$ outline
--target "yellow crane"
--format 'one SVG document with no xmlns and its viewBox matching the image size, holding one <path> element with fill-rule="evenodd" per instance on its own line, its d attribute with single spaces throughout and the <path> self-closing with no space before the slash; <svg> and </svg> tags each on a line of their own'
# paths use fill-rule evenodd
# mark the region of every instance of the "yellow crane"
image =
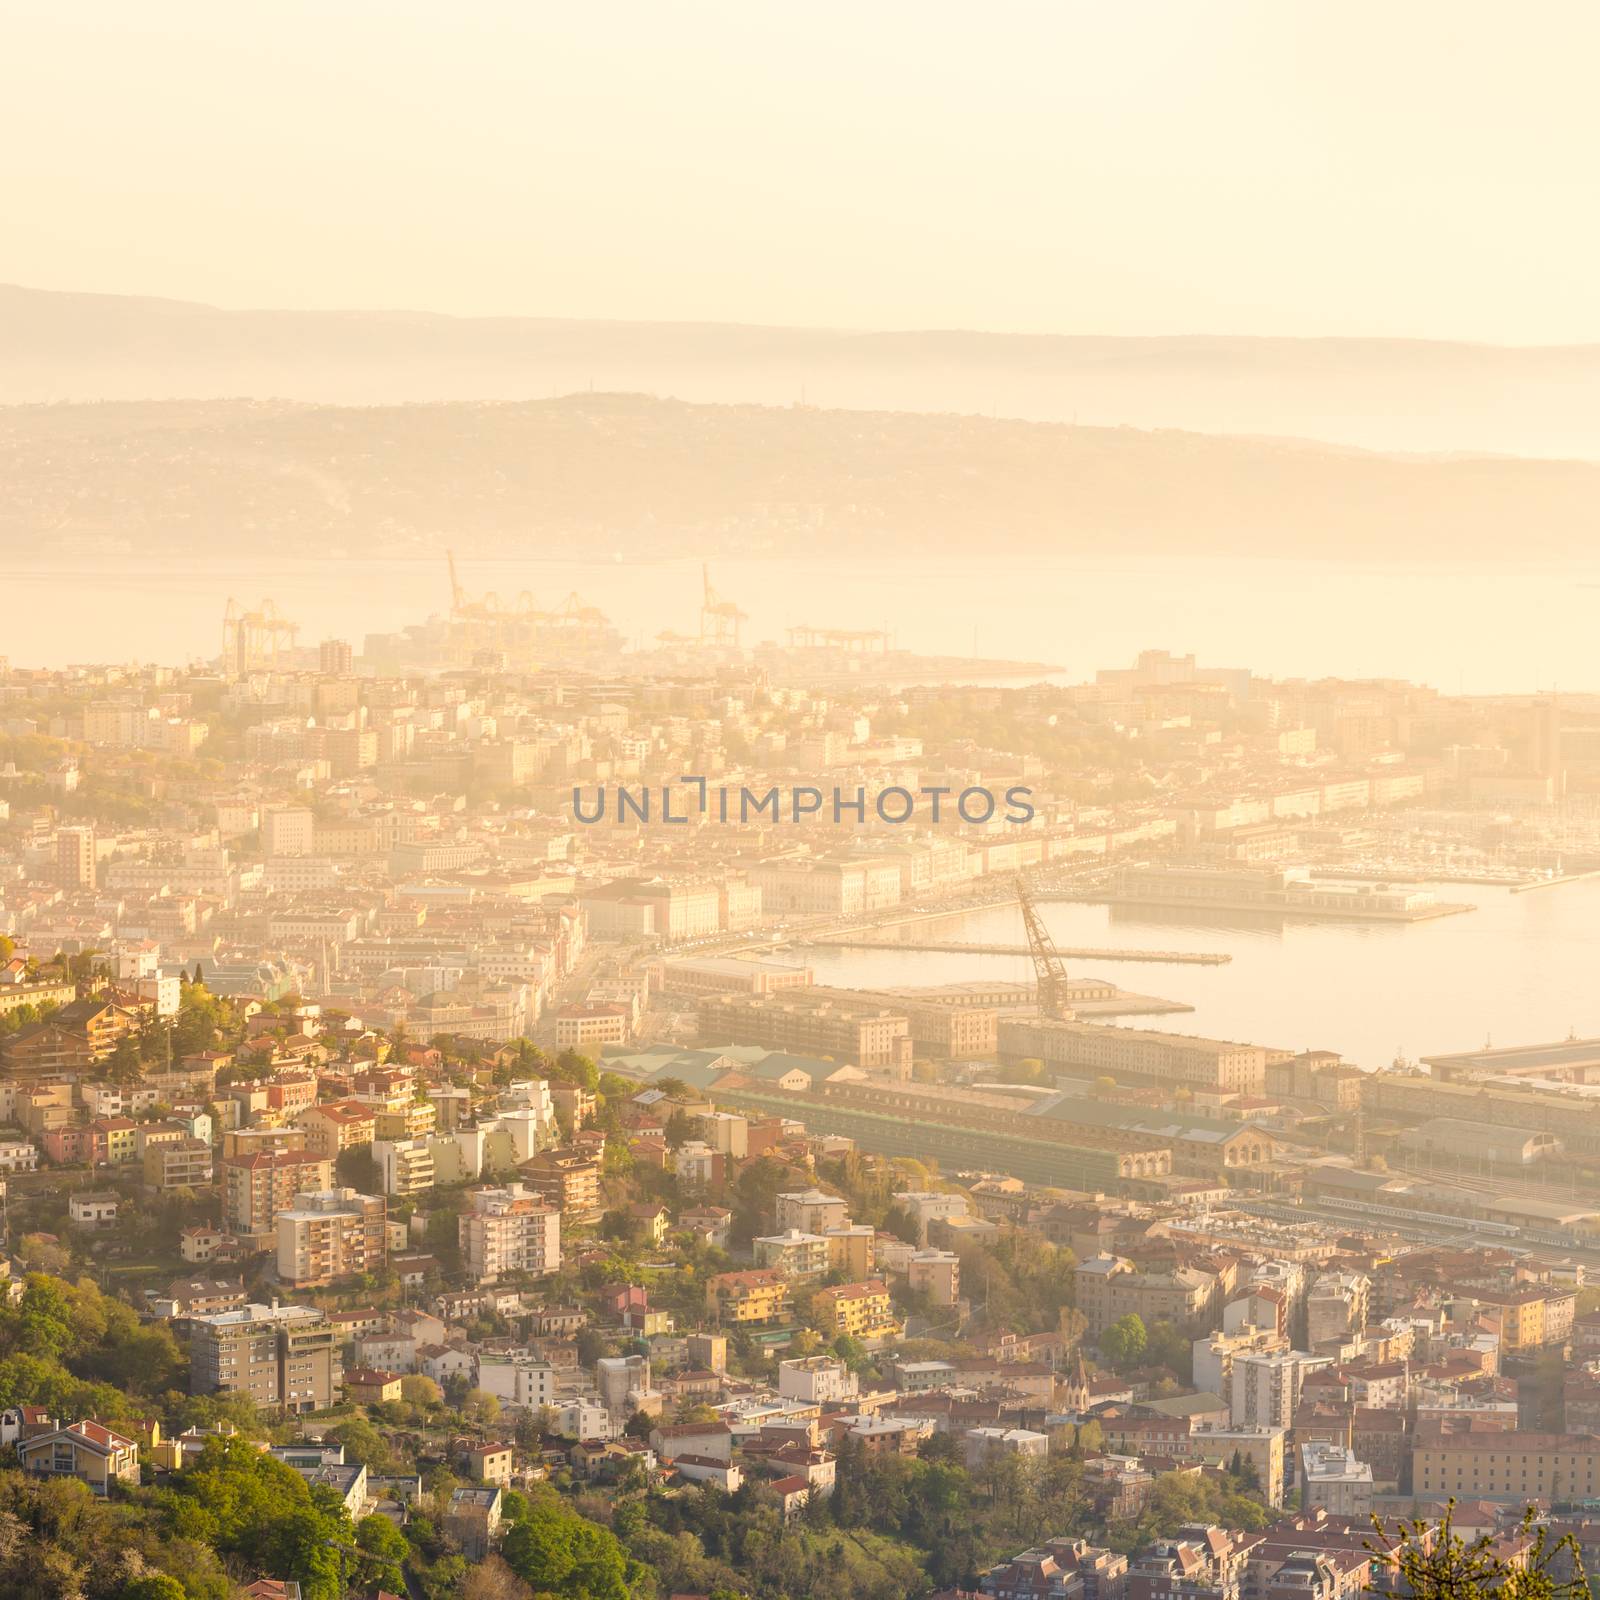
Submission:
<svg viewBox="0 0 1600 1600">
<path fill-rule="evenodd" d="M 737 647 L 740 641 L 740 625 L 749 618 L 735 603 L 721 598 L 711 584 L 708 564 L 703 563 L 703 601 L 700 616 L 700 643 L 706 644 Z"/>
<path fill-rule="evenodd" d="M 222 664 L 225 678 L 230 681 L 253 671 L 278 669 L 283 663 L 284 653 L 293 646 L 300 625 L 280 617 L 274 602 L 269 597 L 254 611 L 244 610 L 231 596 L 226 603 L 223 625 Z"/>
</svg>

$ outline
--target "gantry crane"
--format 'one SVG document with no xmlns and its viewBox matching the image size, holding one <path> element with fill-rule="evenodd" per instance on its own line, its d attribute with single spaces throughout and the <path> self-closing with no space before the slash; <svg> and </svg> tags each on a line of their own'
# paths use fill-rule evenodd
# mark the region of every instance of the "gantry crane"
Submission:
<svg viewBox="0 0 1600 1600">
<path fill-rule="evenodd" d="M 890 647 L 890 636 L 887 630 L 856 630 L 817 628 L 804 624 L 786 630 L 790 649 L 829 648 L 842 649 L 848 652 L 886 654 Z"/>
<path fill-rule="evenodd" d="M 468 598 L 460 582 L 453 552 L 446 550 L 451 586 L 451 621 L 466 652 L 488 648 L 508 655 L 518 664 L 529 665 L 551 656 L 604 649 L 612 630 L 605 614 L 573 592 L 554 610 L 539 609 L 530 590 L 521 591 L 512 606 L 505 605 L 495 591 L 476 601 Z"/>
<path fill-rule="evenodd" d="M 1028 946 L 1035 970 L 1038 1006 L 1041 1016 L 1054 1020 L 1071 1021 L 1075 1014 L 1070 1004 L 1068 979 L 1062 959 L 1029 893 L 1023 878 L 1019 875 L 1016 880 L 1018 900 L 1026 932 Z"/>
<path fill-rule="evenodd" d="M 285 648 L 292 648 L 299 625 L 281 618 L 273 601 L 267 598 L 256 611 L 243 611 L 231 596 L 227 601 L 223 622 L 222 664 L 225 678 L 230 681 L 256 670 L 276 670 L 281 664 Z"/>
<path fill-rule="evenodd" d="M 700 615 L 700 643 L 705 644 L 738 646 L 740 638 L 740 626 L 749 617 L 732 602 L 721 599 L 711 584 L 708 564 L 703 564 L 703 602 Z"/>
</svg>

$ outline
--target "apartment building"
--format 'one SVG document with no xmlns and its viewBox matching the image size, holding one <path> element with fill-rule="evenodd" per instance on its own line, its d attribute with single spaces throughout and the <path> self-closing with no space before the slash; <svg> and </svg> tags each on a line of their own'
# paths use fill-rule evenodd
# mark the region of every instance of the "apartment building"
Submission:
<svg viewBox="0 0 1600 1600">
<path fill-rule="evenodd" d="M 370 1152 L 380 1171 L 385 1195 L 403 1197 L 426 1192 L 434 1187 L 436 1180 L 436 1156 L 431 1142 L 427 1137 L 373 1140 Z"/>
<path fill-rule="evenodd" d="M 349 1276 L 379 1270 L 386 1257 L 386 1203 L 381 1196 L 362 1195 L 350 1187 L 297 1193 L 290 1207 L 276 1215 L 278 1279 L 294 1287 L 321 1286 Z"/>
<path fill-rule="evenodd" d="M 1232 1361 L 1230 1416 L 1236 1426 L 1292 1426 L 1307 1374 L 1330 1363 L 1294 1350 L 1235 1354 Z"/>
<path fill-rule="evenodd" d="M 242 1393 L 264 1410 L 298 1413 L 324 1409 L 335 1403 L 342 1380 L 341 1333 L 319 1311 L 308 1306 L 247 1304 L 235 1310 L 191 1319 L 191 1394 Z"/>
<path fill-rule="evenodd" d="M 848 1202 L 842 1197 L 813 1189 L 806 1191 L 791 1191 L 778 1194 L 775 1200 L 775 1223 L 779 1233 L 791 1230 L 820 1234 L 831 1228 L 848 1226 L 849 1222 Z"/>
<path fill-rule="evenodd" d="M 1353 1450 L 1336 1444 L 1320 1442 L 1301 1446 L 1301 1509 L 1305 1511 L 1321 1510 L 1330 1515 L 1350 1518 L 1362 1524 L 1371 1518 L 1374 1489 L 1373 1468 L 1358 1458 Z"/>
<path fill-rule="evenodd" d="M 842 1273 L 850 1281 L 862 1281 L 872 1276 L 877 1264 L 877 1232 L 872 1226 L 863 1224 L 840 1228 L 829 1228 L 822 1234 L 827 1244 L 827 1271 Z"/>
<path fill-rule="evenodd" d="M 1513 1356 L 1564 1347 L 1573 1332 L 1577 1295 L 1573 1290 L 1534 1285 L 1507 1290 L 1475 1288 L 1469 1291 L 1470 1297 L 1477 1301 L 1484 1315 L 1499 1322 L 1502 1355 Z"/>
<path fill-rule="evenodd" d="M 747 1325 L 771 1324 L 780 1321 L 788 1311 L 788 1284 L 782 1274 L 768 1269 L 737 1271 L 713 1275 L 706 1283 L 706 1302 L 708 1310 L 717 1322 Z"/>
<path fill-rule="evenodd" d="M 518 1181 L 501 1187 L 478 1189 L 471 1194 L 472 1209 L 458 1217 L 458 1239 L 466 1271 L 473 1282 L 488 1283 L 513 1272 L 539 1276 L 551 1275 L 560 1269 L 561 1211 L 547 1203 L 538 1191 Z"/>
<path fill-rule="evenodd" d="M 887 1286 L 882 1280 L 873 1280 L 827 1288 L 818 1292 L 816 1304 L 827 1326 L 837 1333 L 852 1336 L 868 1346 L 891 1341 L 899 1336 L 901 1325 L 894 1316 Z"/>
<path fill-rule="evenodd" d="M 143 1157 L 143 1177 L 146 1185 L 159 1191 L 207 1188 L 212 1183 L 214 1162 L 212 1146 L 206 1141 L 181 1135 L 175 1139 L 147 1143 Z"/>
<path fill-rule="evenodd" d="M 223 1222 L 230 1232 L 263 1236 L 273 1233 L 276 1214 L 289 1206 L 298 1192 L 332 1187 L 332 1161 L 301 1151 L 226 1156 L 221 1163 Z"/>
<path fill-rule="evenodd" d="M 603 1213 L 601 1194 L 602 1164 L 592 1157 L 570 1149 L 553 1149 L 540 1152 L 518 1168 L 522 1181 L 542 1197 L 545 1203 L 558 1209 L 571 1225 L 597 1221 Z"/>
<path fill-rule="evenodd" d="M 558 1049 L 571 1049 L 586 1053 L 627 1043 L 632 1035 L 634 1017 L 630 1006 L 618 1003 L 574 1004 L 559 1008 L 554 1014 L 556 1045 Z"/>
<path fill-rule="evenodd" d="M 1289 1338 L 1274 1327 L 1261 1327 L 1248 1323 L 1233 1330 L 1204 1335 L 1193 1341 L 1193 1382 L 1199 1392 L 1215 1394 L 1231 1404 L 1234 1359 L 1240 1355 L 1286 1352 L 1291 1348 Z"/>
<path fill-rule="evenodd" d="M 417 1098 L 406 1092 L 379 1097 L 355 1096 L 355 1104 L 371 1110 L 373 1118 L 373 1139 L 394 1141 L 424 1138 L 436 1129 L 437 1109 L 430 1100 Z"/>
<path fill-rule="evenodd" d="M 1413 1492 L 1420 1496 L 1466 1500 L 1482 1499 L 1523 1504 L 1544 1500 L 1568 1502 L 1594 1500 L 1600 1493 L 1600 1436 L 1497 1431 L 1451 1434 L 1416 1443 L 1413 1452 Z"/>
<path fill-rule="evenodd" d="M 819 1355 L 782 1360 L 778 1364 L 778 1392 L 781 1397 L 819 1405 L 829 1405 L 854 1400 L 860 1391 L 857 1375 L 836 1358 Z"/>
<path fill-rule="evenodd" d="M 303 1136 L 303 1147 L 315 1155 L 334 1161 L 343 1150 L 372 1142 L 375 1137 L 375 1112 L 372 1106 L 356 1100 L 347 1100 L 311 1106 L 295 1119 L 295 1127 Z"/>
<path fill-rule="evenodd" d="M 822 914 L 845 916 L 899 905 L 902 892 L 901 868 L 896 860 L 870 860 L 790 859 L 764 861 L 749 871 L 749 883 L 760 891 L 763 912 L 769 916 Z"/>
<path fill-rule="evenodd" d="M 960 1257 L 953 1251 L 928 1249 L 912 1254 L 907 1263 L 908 1286 L 912 1292 L 924 1294 L 932 1305 L 946 1307 L 957 1305 L 960 1295 Z"/>
<path fill-rule="evenodd" d="M 76 984 L 69 979 L 50 979 L 11 981 L 0 971 L 0 1018 L 25 1006 L 36 1008 L 65 1006 L 76 998 Z"/>
<path fill-rule="evenodd" d="M 911 1216 L 917 1227 L 919 1246 L 926 1247 L 929 1240 L 929 1228 L 934 1222 L 965 1218 L 969 1212 L 969 1200 L 967 1195 L 959 1190 L 939 1191 L 922 1191 L 906 1190 L 894 1195 L 894 1205 Z"/>
<path fill-rule="evenodd" d="M 779 1234 L 756 1238 L 753 1242 L 753 1252 L 757 1266 L 774 1270 L 789 1278 L 822 1278 L 831 1268 L 830 1241 L 824 1236 L 789 1229 Z"/>
<path fill-rule="evenodd" d="M 1362 1273 L 1328 1272 L 1317 1276 L 1307 1297 L 1307 1343 L 1313 1351 L 1325 1344 L 1336 1344 L 1365 1331 L 1370 1307 L 1370 1282 Z"/>
<path fill-rule="evenodd" d="M 717 995 L 704 997 L 699 1004 L 697 1023 L 701 1040 L 761 1046 L 771 1050 L 811 1056 L 830 1056 L 869 1071 L 908 1075 L 914 1057 L 910 1021 L 903 1010 L 861 1006 L 803 989 L 772 996 L 750 995 Z"/>
<path fill-rule="evenodd" d="M 1074 1267 L 1078 1309 L 1087 1317 L 1089 1337 L 1096 1338 L 1125 1315 L 1136 1314 L 1148 1325 L 1166 1320 L 1193 1339 L 1213 1325 L 1221 1288 L 1218 1278 L 1196 1267 L 1176 1267 L 1168 1271 L 1143 1272 L 1126 1259 L 1110 1255 L 1098 1255 Z"/>
</svg>

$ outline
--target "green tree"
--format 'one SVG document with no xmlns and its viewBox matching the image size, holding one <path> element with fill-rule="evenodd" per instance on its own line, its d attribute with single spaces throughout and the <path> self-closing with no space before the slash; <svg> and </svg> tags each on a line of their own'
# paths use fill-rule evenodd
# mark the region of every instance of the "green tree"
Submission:
<svg viewBox="0 0 1600 1600">
<path fill-rule="evenodd" d="M 374 1475 L 387 1476 L 399 1470 L 402 1464 L 385 1436 L 366 1419 L 356 1418 L 340 1424 L 330 1431 L 330 1436 L 344 1446 L 347 1461 L 364 1466 Z"/>
<path fill-rule="evenodd" d="M 530 1503 L 528 1515 L 513 1525 L 503 1541 L 502 1556 L 515 1574 L 533 1587 L 537 1594 L 556 1596 L 563 1600 L 628 1600 L 628 1560 L 612 1532 L 590 1522 L 563 1506 L 551 1493 L 545 1493 Z"/>
<path fill-rule="evenodd" d="M 1136 1313 L 1128 1313 L 1108 1328 L 1100 1338 L 1099 1347 L 1108 1360 L 1118 1367 L 1133 1365 L 1141 1359 L 1147 1347 L 1147 1333 L 1142 1318 Z"/>
<path fill-rule="evenodd" d="M 410 1548 L 405 1538 L 387 1517 L 372 1514 L 356 1525 L 356 1544 L 365 1557 L 361 1564 L 362 1581 L 402 1596 L 406 1591 L 403 1567 Z"/>
<path fill-rule="evenodd" d="M 187 1591 L 176 1579 L 164 1573 L 142 1575 L 127 1582 L 119 1590 L 119 1600 L 188 1600 Z"/>
<path fill-rule="evenodd" d="M 114 1083 L 125 1084 L 138 1082 L 142 1078 L 143 1062 L 138 1042 L 132 1034 L 119 1039 L 105 1065 L 107 1075 Z"/>
</svg>

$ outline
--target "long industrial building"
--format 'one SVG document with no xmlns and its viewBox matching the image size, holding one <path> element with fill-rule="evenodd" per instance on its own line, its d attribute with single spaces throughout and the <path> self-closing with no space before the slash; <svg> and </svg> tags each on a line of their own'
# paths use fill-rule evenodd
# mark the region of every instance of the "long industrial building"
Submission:
<svg viewBox="0 0 1600 1600">
<path fill-rule="evenodd" d="M 913 1049 L 910 1020 L 904 1011 L 841 1001 L 838 992 L 801 989 L 778 996 L 724 995 L 704 997 L 697 1012 L 701 1039 L 763 1046 L 769 1049 L 832 1058 L 872 1071 L 910 1074 Z"/>
<path fill-rule="evenodd" d="M 1255 1045 L 1149 1030 L 1042 1019 L 1002 1019 L 999 1024 L 999 1054 L 1006 1059 L 1036 1058 L 1049 1067 L 1164 1085 L 1251 1095 L 1263 1094 L 1267 1065 L 1290 1054 Z"/>
<path fill-rule="evenodd" d="M 877 1109 L 836 1094 L 790 1094 L 753 1083 L 718 1085 L 711 1093 L 716 1105 L 748 1115 L 775 1115 L 802 1121 L 810 1132 L 849 1138 L 868 1152 L 938 1160 L 947 1169 L 976 1167 L 1010 1174 L 1030 1183 L 1089 1192 L 1155 1193 L 1172 1169 L 1171 1151 L 1148 1144 L 1137 1150 L 1074 1143 L 1046 1120 L 1029 1123 L 1015 1112 L 994 1115 L 992 1126 L 981 1113 L 971 1116 L 951 1112 L 945 1120 L 918 1119 L 890 1107 Z"/>
</svg>

